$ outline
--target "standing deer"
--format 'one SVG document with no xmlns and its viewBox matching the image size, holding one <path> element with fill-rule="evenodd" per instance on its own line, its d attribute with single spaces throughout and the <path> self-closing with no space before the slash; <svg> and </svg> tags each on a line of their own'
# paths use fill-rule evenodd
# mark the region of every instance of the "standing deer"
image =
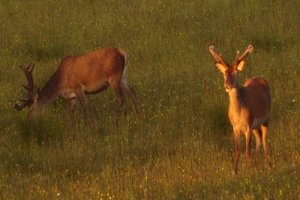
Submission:
<svg viewBox="0 0 300 200">
<path fill-rule="evenodd" d="M 50 78 L 42 89 L 38 91 L 34 91 L 34 83 L 32 74 L 34 67 L 33 63 L 26 67 L 20 66 L 26 77 L 29 85 L 22 85 L 28 92 L 28 98 L 23 100 L 21 104 L 16 104 L 15 107 L 19 111 L 28 106 L 30 114 L 36 114 L 44 107 L 54 101 L 58 96 L 62 96 L 67 102 L 69 109 L 69 121 L 71 120 L 76 99 L 78 99 L 84 111 L 86 117 L 90 120 L 90 113 L 86 99 L 86 94 L 94 94 L 106 90 L 110 85 L 118 97 L 119 105 L 117 113 L 116 121 L 118 125 L 120 114 L 122 110 L 125 99 L 124 93 L 130 96 L 137 112 L 140 112 L 140 107 L 134 91 L 129 86 L 127 82 L 126 73 L 127 54 L 123 50 L 115 48 L 105 48 L 96 50 L 81 56 L 68 56 L 63 59 L 55 73 Z"/>
<path fill-rule="evenodd" d="M 244 86 L 240 87 L 237 82 L 236 79 L 238 72 L 244 70 L 245 61 L 248 54 L 252 53 L 254 49 L 252 45 L 249 45 L 245 52 L 241 56 L 238 50 L 237 55 L 232 65 L 230 65 L 223 59 L 221 55 L 216 52 L 213 46 L 209 46 L 209 50 L 213 57 L 217 68 L 223 75 L 224 79 L 224 87 L 229 96 L 229 108 L 228 113 L 229 119 L 233 128 L 234 138 L 234 149 L 233 170 L 233 174 L 236 175 L 238 170 L 238 163 L 240 156 L 240 148 L 239 141 L 242 133 L 246 136 L 246 157 L 249 162 L 250 158 L 250 144 L 252 132 L 255 136 L 256 143 L 255 162 L 262 142 L 265 155 L 265 160 L 269 166 L 269 159 L 267 141 L 268 124 L 271 101 L 270 90 L 268 83 L 263 78 L 255 77 L 245 80 Z"/>
</svg>

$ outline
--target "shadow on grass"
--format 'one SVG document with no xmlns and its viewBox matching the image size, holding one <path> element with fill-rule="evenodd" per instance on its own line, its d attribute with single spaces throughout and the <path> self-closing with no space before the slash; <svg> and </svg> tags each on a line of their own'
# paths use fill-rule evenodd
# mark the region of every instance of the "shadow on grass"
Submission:
<svg viewBox="0 0 300 200">
<path fill-rule="evenodd" d="M 18 129 L 21 136 L 21 137 L 25 143 L 29 144 L 33 142 L 38 144 L 39 145 L 48 145 L 51 143 L 59 144 L 60 147 L 63 147 L 63 128 L 62 124 L 59 124 L 54 121 L 56 120 L 46 119 L 42 117 L 36 118 L 35 119 L 29 118 L 26 117 L 19 120 L 18 125 Z"/>
<path fill-rule="evenodd" d="M 208 131 L 205 131 L 206 137 L 207 138 L 215 145 L 219 148 L 222 149 L 226 149 L 230 150 L 231 149 L 232 133 L 232 127 L 229 121 L 227 114 L 227 107 L 224 107 L 224 105 L 217 104 L 215 105 L 207 105 L 206 110 L 206 118 L 204 127 L 206 127 Z"/>
<path fill-rule="evenodd" d="M 254 46 L 255 46 L 269 52 L 269 51 L 273 51 L 280 52 L 284 49 L 285 49 L 286 45 L 286 41 L 282 40 L 282 38 L 278 38 L 274 36 L 270 36 L 266 35 L 262 37 L 260 37 L 256 36 L 252 38 L 252 39 Z"/>
</svg>

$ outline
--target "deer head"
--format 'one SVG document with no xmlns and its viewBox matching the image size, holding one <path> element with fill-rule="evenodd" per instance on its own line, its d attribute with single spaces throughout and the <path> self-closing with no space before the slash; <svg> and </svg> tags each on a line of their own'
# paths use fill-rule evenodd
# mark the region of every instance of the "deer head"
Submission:
<svg viewBox="0 0 300 200">
<path fill-rule="evenodd" d="M 29 110 L 36 100 L 37 96 L 37 92 L 34 91 L 34 83 L 32 73 L 34 69 L 34 64 L 30 64 L 26 66 L 21 65 L 19 66 L 25 75 L 27 80 L 27 85 L 22 85 L 27 92 L 27 98 L 25 99 L 21 99 L 20 102 L 22 103 L 18 104 L 15 104 L 15 108 L 19 111 L 28 106 Z"/>
<path fill-rule="evenodd" d="M 245 63 L 245 60 L 248 54 L 253 52 L 254 49 L 252 45 L 250 44 L 243 54 L 241 56 L 239 51 L 237 51 L 237 54 L 235 59 L 232 65 L 230 65 L 222 58 L 221 54 L 217 53 L 214 48 L 215 47 L 210 45 L 209 50 L 213 57 L 215 61 L 216 66 L 221 73 L 223 74 L 224 80 L 224 87 L 227 92 L 229 92 L 232 88 L 236 87 L 235 78 L 239 71 L 243 71 Z"/>
</svg>

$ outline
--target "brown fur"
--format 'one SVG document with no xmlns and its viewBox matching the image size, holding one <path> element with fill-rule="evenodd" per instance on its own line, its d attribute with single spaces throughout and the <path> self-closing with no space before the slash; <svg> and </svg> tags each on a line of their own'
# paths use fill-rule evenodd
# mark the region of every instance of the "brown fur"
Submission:
<svg viewBox="0 0 300 200">
<path fill-rule="evenodd" d="M 256 159 L 262 141 L 267 162 L 269 163 L 268 151 L 266 139 L 268 127 L 269 115 L 271 102 L 270 89 L 268 83 L 263 78 L 255 77 L 246 80 L 243 87 L 239 87 L 236 81 L 236 76 L 239 70 L 243 70 L 246 57 L 248 54 L 253 52 L 253 46 L 249 44 L 249 46 L 242 56 L 239 56 L 239 51 L 236 59 L 231 66 L 216 52 L 212 46 L 209 49 L 216 62 L 217 68 L 223 73 L 224 79 L 224 86 L 229 95 L 229 102 L 228 116 L 233 128 L 234 136 L 234 144 L 235 152 L 233 166 L 233 173 L 237 175 L 239 156 L 240 158 L 240 149 L 239 145 L 240 135 L 243 134 L 246 136 L 246 157 L 250 159 L 250 144 L 252 132 L 255 136 L 256 142 Z"/>
<path fill-rule="evenodd" d="M 117 117 L 117 122 L 120 111 L 121 112 L 124 102 L 124 93 L 128 94 L 131 98 L 138 113 L 140 110 L 138 101 L 134 92 L 127 84 L 126 76 L 124 72 L 127 60 L 127 55 L 125 51 L 115 48 L 105 48 L 96 50 L 81 56 L 66 56 L 61 62 L 58 68 L 45 85 L 34 97 L 33 103 L 27 105 L 32 113 L 36 113 L 43 107 L 49 104 L 58 96 L 64 97 L 69 105 L 70 109 L 70 119 L 72 114 L 76 97 L 82 106 L 88 118 L 89 118 L 89 110 L 86 101 L 85 94 L 92 94 L 106 90 L 110 85 L 118 96 L 119 102 L 119 107 Z"/>
</svg>

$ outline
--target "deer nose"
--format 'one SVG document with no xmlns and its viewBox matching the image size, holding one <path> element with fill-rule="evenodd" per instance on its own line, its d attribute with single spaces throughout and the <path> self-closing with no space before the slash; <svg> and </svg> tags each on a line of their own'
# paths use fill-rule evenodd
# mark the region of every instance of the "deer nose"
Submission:
<svg viewBox="0 0 300 200">
<path fill-rule="evenodd" d="M 233 88 L 231 86 L 227 85 L 226 84 L 225 89 L 227 92 L 231 90 Z"/>
</svg>

